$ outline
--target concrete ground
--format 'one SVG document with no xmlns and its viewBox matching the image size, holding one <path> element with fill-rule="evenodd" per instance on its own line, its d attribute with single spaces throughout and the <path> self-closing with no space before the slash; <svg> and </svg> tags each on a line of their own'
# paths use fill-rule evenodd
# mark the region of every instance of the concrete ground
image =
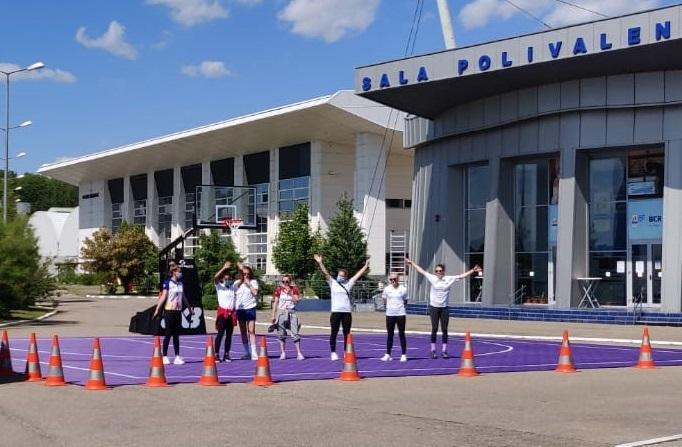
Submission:
<svg viewBox="0 0 682 447">
<path fill-rule="evenodd" d="M 162 390 L 129 385 L 104 392 L 89 392 L 80 387 L 49 388 L 33 383 L 0 383 L 0 446 L 185 445 L 351 445 L 394 446 L 398 445 L 479 446 L 607 446 L 682 433 L 682 400 L 680 394 L 681 368 L 670 367 L 647 371 L 632 369 L 610 369 L 583 371 L 572 375 L 542 372 L 490 374 L 471 379 L 448 376 L 367 379 L 353 384 L 331 380 L 282 383 L 264 390 L 247 384 L 231 384 L 216 389 L 192 385 L 178 385 Z M 22 337 L 34 331 L 41 336 L 126 335 L 130 316 L 154 303 L 148 299 L 87 299 L 71 296 L 63 298 L 58 315 L 33 325 L 10 328 L 10 336 Z M 641 338 L 642 327 L 463 319 L 452 319 L 451 332 L 467 330 L 477 333 L 560 336 L 563 329 L 568 328 L 572 337 Z M 682 341 L 682 328 L 651 327 L 652 340 Z M 381 313 L 354 314 L 354 327 L 383 328 Z M 328 313 L 302 313 L 303 324 L 328 326 Z M 429 330 L 427 317 L 408 316 L 408 330 Z M 270 311 L 259 312 L 259 320 L 265 323 Z M 324 333 L 324 329 L 303 329 L 304 333 Z"/>
</svg>

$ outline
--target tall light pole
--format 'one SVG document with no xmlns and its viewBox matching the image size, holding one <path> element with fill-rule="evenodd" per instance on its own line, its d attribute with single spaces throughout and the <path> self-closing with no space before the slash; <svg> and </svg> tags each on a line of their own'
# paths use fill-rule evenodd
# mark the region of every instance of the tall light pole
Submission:
<svg viewBox="0 0 682 447">
<path fill-rule="evenodd" d="M 41 62 L 36 62 L 26 67 L 9 71 L 4 71 L 0 70 L 1 74 L 5 75 L 6 79 L 6 125 L 4 129 L 5 133 L 5 152 L 4 177 L 3 184 L 4 188 L 3 193 L 3 223 L 7 223 L 8 197 L 8 190 L 9 158 L 9 131 L 14 128 L 21 127 L 26 127 L 32 123 L 29 121 L 24 122 L 17 126 L 10 127 L 9 123 L 10 115 L 10 76 L 18 73 L 36 70 L 44 68 L 45 64 Z"/>
<path fill-rule="evenodd" d="M 440 18 L 441 26 L 446 50 L 447 49 L 454 49 L 456 46 L 455 36 L 453 27 L 449 8 L 447 0 L 437 0 L 438 9 Z"/>
</svg>

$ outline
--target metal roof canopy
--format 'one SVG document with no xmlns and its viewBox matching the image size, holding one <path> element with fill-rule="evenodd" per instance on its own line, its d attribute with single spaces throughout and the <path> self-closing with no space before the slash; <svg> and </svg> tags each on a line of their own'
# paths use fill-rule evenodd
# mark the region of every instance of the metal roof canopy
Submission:
<svg viewBox="0 0 682 447">
<path fill-rule="evenodd" d="M 41 166 L 38 173 L 76 185 L 89 181 L 115 178 L 201 162 L 237 156 L 310 141 L 319 140 L 355 146 L 355 133 L 368 132 L 383 134 L 388 126 L 402 132 L 404 114 L 394 111 L 356 95 L 351 91 L 340 91 L 335 94 L 232 119 L 75 158 Z M 394 138 L 396 147 L 402 148 L 402 138 Z"/>
<path fill-rule="evenodd" d="M 672 40 L 655 44 L 591 54 L 572 58 L 549 61 L 478 74 L 373 91 L 358 94 L 379 103 L 416 115 L 432 119 L 449 109 L 461 104 L 519 89 L 550 83 L 608 75 L 676 69 L 682 69 L 682 40 Z"/>
</svg>

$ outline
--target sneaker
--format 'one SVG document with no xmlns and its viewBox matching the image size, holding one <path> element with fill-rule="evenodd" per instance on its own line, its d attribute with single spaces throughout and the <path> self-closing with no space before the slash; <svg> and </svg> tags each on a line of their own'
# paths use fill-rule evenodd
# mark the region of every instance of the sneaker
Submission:
<svg viewBox="0 0 682 447">
<path fill-rule="evenodd" d="M 305 358 L 303 354 L 302 353 L 298 353 L 297 358 L 297 360 L 304 360 Z"/>
<path fill-rule="evenodd" d="M 183 358 L 179 356 L 176 356 L 173 363 L 176 365 L 181 365 L 185 364 L 185 362 Z"/>
<path fill-rule="evenodd" d="M 400 358 L 400 362 L 407 362 L 407 356 L 404 354 L 402 354 Z"/>
<path fill-rule="evenodd" d="M 431 351 L 431 358 L 433 359 L 437 359 L 438 357 L 436 351 Z"/>
<path fill-rule="evenodd" d="M 445 351 L 443 351 L 441 355 L 443 359 L 449 359 L 450 357 L 450 355 Z"/>
<path fill-rule="evenodd" d="M 246 353 L 239 358 L 242 360 L 250 360 L 251 358 L 251 354 L 247 353 Z"/>
<path fill-rule="evenodd" d="M 217 363 L 223 362 L 222 361 L 217 353 L 216 355 L 215 353 L 214 358 L 216 362 Z"/>
<path fill-rule="evenodd" d="M 252 353 L 250 357 L 251 360 L 256 361 L 258 360 L 258 355 L 256 353 Z"/>
<path fill-rule="evenodd" d="M 164 365 L 169 365 L 170 363 L 170 361 L 168 357 L 164 355 L 162 360 Z"/>
<path fill-rule="evenodd" d="M 385 361 L 391 361 L 392 359 L 392 357 L 388 354 L 384 354 L 384 355 L 381 359 L 381 361 L 387 362 Z"/>
<path fill-rule="evenodd" d="M 280 355 L 280 360 L 285 360 L 286 358 L 286 353 L 284 352 L 283 351 Z"/>
<path fill-rule="evenodd" d="M 230 358 L 229 354 L 225 354 L 222 359 L 222 362 L 231 362 L 231 358 Z"/>
<path fill-rule="evenodd" d="M 332 352 L 330 357 L 331 361 L 335 361 L 339 360 L 339 358 L 336 352 Z"/>
</svg>

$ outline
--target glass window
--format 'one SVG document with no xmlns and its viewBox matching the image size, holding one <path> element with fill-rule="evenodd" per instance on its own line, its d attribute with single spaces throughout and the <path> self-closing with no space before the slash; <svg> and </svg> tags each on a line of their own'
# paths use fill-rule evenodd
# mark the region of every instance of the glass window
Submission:
<svg viewBox="0 0 682 447">
<path fill-rule="evenodd" d="M 625 163 L 623 157 L 615 157 L 613 158 L 596 159 L 590 160 L 590 203 L 598 203 L 611 202 L 625 200 Z"/>
<path fill-rule="evenodd" d="M 664 159 L 663 154 L 654 154 L 644 153 L 632 155 L 628 158 L 628 173 L 627 190 L 628 198 L 654 198 L 663 196 L 664 164 Z"/>
<path fill-rule="evenodd" d="M 134 209 L 133 224 L 140 225 L 146 225 L 146 212 L 147 212 L 146 208 L 147 202 L 145 198 L 141 200 L 134 200 Z"/>
<path fill-rule="evenodd" d="M 299 203 L 305 204 L 309 203 L 310 192 L 309 185 L 309 177 L 299 177 L 290 179 L 280 180 L 278 185 L 279 189 L 278 198 L 279 196 L 278 207 L 280 216 L 285 217 L 291 213 Z"/>
<path fill-rule="evenodd" d="M 192 228 L 195 208 L 196 198 L 196 194 L 192 192 L 193 193 L 185 193 L 185 214 L 184 225 L 185 223 L 184 230 Z"/>
<path fill-rule="evenodd" d="M 118 229 L 121 225 L 123 220 L 122 203 L 112 203 L 112 215 L 111 228 L 114 233 L 118 231 Z"/>
<path fill-rule="evenodd" d="M 489 170 L 488 165 L 473 165 L 465 168 L 465 201 L 465 228 L 464 233 L 465 261 L 467 269 L 477 265 L 483 266 L 484 257 L 485 227 L 486 206 L 489 190 Z M 471 302 L 480 301 L 482 294 L 483 280 L 474 278 L 465 283 L 465 299 Z M 403 200 L 404 208 L 411 208 L 411 200 Z"/>
<path fill-rule="evenodd" d="M 626 251 L 603 252 L 593 251 L 590 254 L 590 276 L 602 278 L 597 287 L 595 295 L 601 305 L 615 305 L 622 306 L 626 305 L 626 279 L 625 268 L 627 255 Z"/>
<path fill-rule="evenodd" d="M 164 247 L 170 242 L 172 227 L 173 203 L 172 195 L 167 197 L 159 197 L 158 212 L 158 222 L 159 244 L 160 247 Z"/>
<path fill-rule="evenodd" d="M 547 304 L 550 298 L 549 281 L 550 263 L 550 205 L 551 201 L 559 199 L 551 196 L 558 192 L 558 159 L 545 159 L 516 164 L 514 171 L 514 211 L 515 233 L 515 264 L 516 292 L 520 295 L 522 303 Z"/>
<path fill-rule="evenodd" d="M 266 270 L 267 260 L 267 233 L 252 233 L 247 235 L 247 259 L 250 265 L 259 270 L 264 271 Z"/>
<path fill-rule="evenodd" d="M 627 206 L 626 202 L 606 202 L 602 203 L 595 203 L 590 205 L 590 250 L 625 250 L 627 238 L 627 217 L 626 210 Z"/>
</svg>

